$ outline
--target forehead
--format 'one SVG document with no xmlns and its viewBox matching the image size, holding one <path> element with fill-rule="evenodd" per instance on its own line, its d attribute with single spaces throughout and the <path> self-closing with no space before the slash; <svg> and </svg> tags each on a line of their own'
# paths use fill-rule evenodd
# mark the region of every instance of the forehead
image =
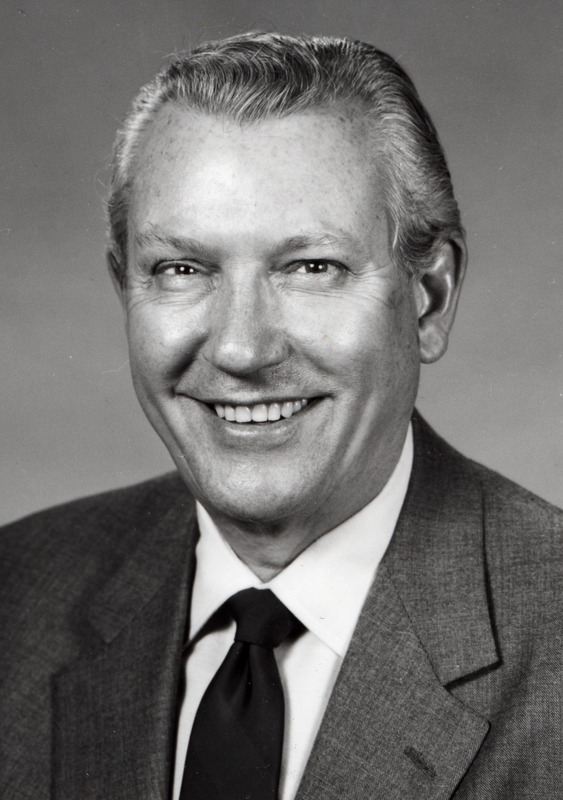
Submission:
<svg viewBox="0 0 563 800">
<path fill-rule="evenodd" d="M 377 165 L 367 117 L 355 108 L 340 106 L 297 113 L 280 118 L 269 117 L 259 121 L 241 123 L 228 117 L 198 113 L 168 102 L 159 111 L 144 137 L 136 159 L 130 204 L 130 223 L 136 232 L 145 225 L 181 226 L 188 218 L 192 224 L 203 224 L 204 217 L 225 226 L 228 222 L 255 230 L 274 221 L 278 228 L 283 219 L 291 229 L 314 222 L 356 227 L 373 219 L 374 208 L 381 206 Z"/>
</svg>

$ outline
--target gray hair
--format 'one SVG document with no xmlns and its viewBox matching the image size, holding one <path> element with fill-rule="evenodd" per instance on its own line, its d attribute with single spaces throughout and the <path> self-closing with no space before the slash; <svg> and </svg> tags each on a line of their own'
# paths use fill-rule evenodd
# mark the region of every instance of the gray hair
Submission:
<svg viewBox="0 0 563 800">
<path fill-rule="evenodd" d="M 369 44 L 344 38 L 281 35 L 274 33 L 250 33 L 205 44 L 179 56 L 139 92 L 117 136 L 114 148 L 110 194 L 108 202 L 110 250 L 123 278 L 127 261 L 127 214 L 136 154 L 145 132 L 161 107 L 169 101 L 211 115 L 226 115 L 242 123 L 289 115 L 312 109 L 328 109 L 336 103 L 353 103 L 373 122 L 380 175 L 383 183 L 384 202 L 391 229 L 391 256 L 397 264 L 415 274 L 429 266 L 438 248 L 449 239 L 463 239 L 464 234 L 447 164 L 436 130 L 409 77 L 393 58 Z"/>
</svg>

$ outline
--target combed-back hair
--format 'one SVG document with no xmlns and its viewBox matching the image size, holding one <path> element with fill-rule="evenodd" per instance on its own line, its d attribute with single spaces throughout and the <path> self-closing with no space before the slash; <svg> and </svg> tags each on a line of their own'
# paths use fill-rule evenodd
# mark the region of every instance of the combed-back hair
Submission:
<svg viewBox="0 0 563 800">
<path fill-rule="evenodd" d="M 114 148 L 110 194 L 108 203 L 110 248 L 123 277 L 127 261 L 127 223 L 128 203 L 135 167 L 135 157 L 144 134 L 161 107 L 169 102 L 210 115 L 227 116 L 241 123 L 253 123 L 270 117 L 278 118 L 314 109 L 330 110 L 334 105 L 351 104 L 364 113 L 373 130 L 374 158 L 382 184 L 383 198 L 391 230 L 391 258 L 411 273 L 418 273 L 430 264 L 438 247 L 444 242 L 464 235 L 447 164 L 434 126 L 410 78 L 392 57 L 369 44 L 344 38 L 281 35 L 276 33 L 249 33 L 219 41 L 207 43 L 177 57 L 139 92 L 117 136 Z"/>
</svg>

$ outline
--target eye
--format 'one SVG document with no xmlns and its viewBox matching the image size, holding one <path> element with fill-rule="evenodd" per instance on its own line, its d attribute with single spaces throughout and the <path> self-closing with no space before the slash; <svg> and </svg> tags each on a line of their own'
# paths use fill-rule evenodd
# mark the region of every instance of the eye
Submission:
<svg viewBox="0 0 563 800">
<path fill-rule="evenodd" d="M 298 274 L 313 275 L 335 275 L 344 271 L 345 268 L 339 263 L 321 259 L 311 259 L 298 262 L 294 265 L 294 272 Z"/>
<path fill-rule="evenodd" d="M 182 262 L 163 262 L 158 264 L 155 270 L 155 275 L 163 275 L 179 277 L 194 275 L 200 271 L 195 266 Z"/>
<path fill-rule="evenodd" d="M 201 279 L 206 277 L 207 273 L 204 267 L 196 262 L 172 261 L 163 261 L 155 265 L 153 272 L 155 283 L 159 290 L 163 291 L 178 292 L 193 292 L 197 287 L 202 285 Z"/>
</svg>

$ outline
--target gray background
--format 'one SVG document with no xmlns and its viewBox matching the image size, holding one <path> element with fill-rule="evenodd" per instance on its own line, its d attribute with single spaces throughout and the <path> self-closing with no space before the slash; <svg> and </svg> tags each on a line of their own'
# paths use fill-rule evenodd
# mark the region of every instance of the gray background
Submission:
<svg viewBox="0 0 563 800">
<path fill-rule="evenodd" d="M 434 426 L 463 452 L 495 468 L 554 502 L 563 504 L 561 291 L 563 143 L 563 3 L 559 0 L 378 0 L 349 2 L 174 0 L 77 0 L 3 0 L 0 16 L 1 101 L 0 238 L 2 289 L 0 296 L 0 471 L 0 522 L 73 497 L 144 479 L 171 467 L 166 451 L 142 415 L 131 388 L 120 309 L 105 272 L 103 197 L 112 138 L 133 93 L 163 65 L 167 53 L 251 28 L 346 35 L 366 39 L 391 52 L 413 76 L 445 144 L 468 235 L 470 267 L 449 352 L 439 364 L 424 368 L 419 407 Z"/>
</svg>

